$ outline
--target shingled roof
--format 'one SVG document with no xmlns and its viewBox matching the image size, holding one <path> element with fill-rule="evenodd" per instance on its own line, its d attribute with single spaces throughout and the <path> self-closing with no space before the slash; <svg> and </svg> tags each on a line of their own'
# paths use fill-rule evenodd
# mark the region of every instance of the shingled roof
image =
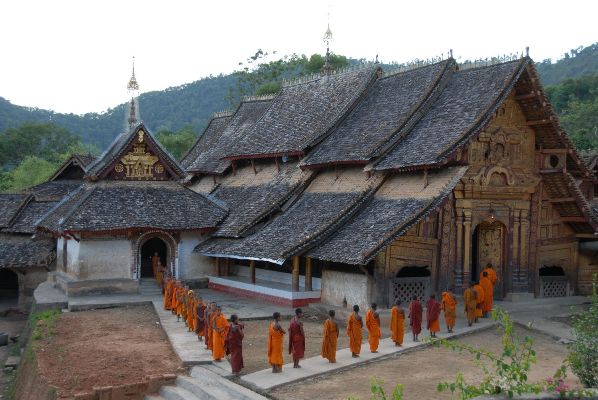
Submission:
<svg viewBox="0 0 598 400">
<path fill-rule="evenodd" d="M 183 157 L 181 161 L 181 165 L 188 170 L 191 165 L 195 162 L 198 157 L 200 157 L 214 147 L 220 138 L 222 132 L 230 122 L 233 116 L 231 112 L 230 114 L 219 115 L 212 117 L 208 124 L 202 133 L 197 139 L 191 148 Z"/>
<path fill-rule="evenodd" d="M 82 180 L 58 180 L 56 181 L 49 181 L 36 185 L 25 190 L 25 192 L 34 196 L 36 201 L 59 201 L 67 195 L 77 190 L 78 188 L 83 182 Z"/>
<path fill-rule="evenodd" d="M 95 183 L 86 183 L 77 191 L 59 203 L 53 211 L 39 223 L 39 228 L 57 234 L 68 232 L 95 232 L 118 231 L 134 229 L 160 229 L 173 231 L 186 230 L 213 230 L 228 212 L 213 201 L 201 194 L 196 193 L 174 181 L 113 181 L 108 180 Z"/>
<path fill-rule="evenodd" d="M 89 180 L 95 180 L 102 179 L 110 170 L 110 168 L 126 150 L 138 138 L 138 134 L 142 129 L 144 133 L 144 140 L 162 161 L 173 176 L 173 178 L 180 179 L 185 176 L 185 172 L 182 166 L 176 160 L 154 137 L 149 130 L 145 127 L 142 122 L 128 131 L 117 136 L 110 146 L 107 149 L 98 159 L 88 166 L 86 177 Z"/>
<path fill-rule="evenodd" d="M 414 114 L 431 95 L 435 91 L 441 80 L 456 65 L 451 59 L 442 62 L 391 75 L 377 80 L 367 92 L 364 99 L 346 119 L 320 144 L 302 161 L 302 166 L 313 166 L 361 161 L 365 163 L 375 156 L 379 155 L 380 151 L 411 118 Z"/>
<path fill-rule="evenodd" d="M 244 132 L 235 143 L 231 143 L 225 157 L 231 159 L 269 157 L 286 154 L 298 154 L 313 145 L 350 112 L 367 87 L 371 85 L 376 78 L 377 67 L 367 67 L 336 74 L 317 76 L 312 80 L 285 86 L 273 100 L 269 108 L 257 122 Z"/>
<path fill-rule="evenodd" d="M 0 268 L 22 268 L 40 266 L 46 267 L 50 265 L 55 258 L 55 253 L 56 246 L 54 240 L 47 238 L 34 238 L 30 235 L 20 235 L 0 233 Z"/>
<path fill-rule="evenodd" d="M 268 108 L 273 101 L 268 98 L 253 100 L 243 102 L 239 106 L 234 114 L 231 118 L 221 118 L 215 126 L 203 134 L 208 134 L 205 140 L 199 139 L 190 152 L 183 160 L 183 164 L 188 171 L 193 173 L 214 174 L 223 174 L 231 164 L 231 161 L 222 159 L 230 148 L 255 124 Z"/>
<path fill-rule="evenodd" d="M 340 226 L 352 213 L 380 184 L 380 177 L 367 179 L 363 173 L 356 168 L 343 171 L 338 175 L 334 172 L 325 172 L 318 175 L 301 195 L 290 207 L 255 234 L 233 242 L 227 241 L 230 245 L 225 248 L 216 244 L 219 251 L 218 255 L 204 250 L 215 249 L 214 244 L 208 242 L 198 245 L 194 251 L 199 252 L 205 255 L 243 259 L 265 260 L 275 263 L 282 264 L 286 259 L 302 252 L 324 239 Z"/>
<path fill-rule="evenodd" d="M 454 167 L 440 170 L 429 173 L 426 181 L 423 173 L 408 172 L 396 175 L 386 180 L 370 201 L 344 225 L 328 239 L 310 251 L 307 255 L 317 259 L 350 264 L 367 264 L 380 251 L 392 241 L 403 234 L 414 224 L 418 222 L 442 203 L 467 171 L 467 167 Z"/>
<path fill-rule="evenodd" d="M 270 214 L 280 210 L 280 206 L 292 195 L 307 184 L 312 172 L 303 172 L 297 167 L 297 163 L 281 164 L 279 171 L 274 165 L 258 165 L 256 174 L 251 166 L 247 166 L 238 170 L 235 175 L 228 175 L 211 195 L 227 204 L 231 211 L 212 236 L 223 237 L 239 237 L 261 220 Z"/>
<path fill-rule="evenodd" d="M 33 234 L 36 230 L 37 222 L 59 203 L 56 201 L 41 202 L 35 201 L 33 196 L 30 196 L 25 202 L 19 209 L 19 210 L 13 217 L 6 228 L 3 229 L 3 232 L 19 233 L 26 233 Z"/>
<path fill-rule="evenodd" d="M 6 227 L 17 212 L 22 203 L 28 196 L 24 194 L 0 194 L 0 228 Z"/>
<path fill-rule="evenodd" d="M 505 63 L 455 72 L 438 99 L 412 130 L 391 150 L 373 165 L 376 170 L 398 169 L 438 164 L 453 150 L 483 130 L 493 116 L 496 109 L 511 91 L 530 60 L 525 58 L 519 60 Z"/>
</svg>

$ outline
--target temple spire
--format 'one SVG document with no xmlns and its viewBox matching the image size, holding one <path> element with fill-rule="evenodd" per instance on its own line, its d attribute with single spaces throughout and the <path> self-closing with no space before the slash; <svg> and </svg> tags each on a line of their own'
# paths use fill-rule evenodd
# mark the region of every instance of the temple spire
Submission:
<svg viewBox="0 0 598 400">
<path fill-rule="evenodd" d="M 130 105 L 128 113 L 127 122 L 126 120 L 128 129 L 130 129 L 137 125 L 139 121 L 139 115 L 138 104 L 136 100 L 138 96 L 139 89 L 139 85 L 135 76 L 135 57 L 133 57 L 132 74 L 130 79 L 127 85 L 127 91 L 131 98 Z"/>
<path fill-rule="evenodd" d="M 328 24 L 323 39 L 326 44 L 327 49 L 326 50 L 325 62 L 322 68 L 322 74 L 330 74 L 332 70 L 332 66 L 330 62 L 330 52 L 329 47 L 332 40 L 332 32 L 330 28 L 330 13 L 328 13 Z"/>
</svg>

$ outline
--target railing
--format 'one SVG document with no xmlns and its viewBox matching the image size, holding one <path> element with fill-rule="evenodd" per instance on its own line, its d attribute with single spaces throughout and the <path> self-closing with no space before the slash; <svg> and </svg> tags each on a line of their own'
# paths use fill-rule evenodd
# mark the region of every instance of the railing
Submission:
<svg viewBox="0 0 598 400">
<path fill-rule="evenodd" d="M 398 300 L 405 304 L 410 302 L 414 295 L 418 297 L 422 301 L 426 301 L 430 294 L 431 286 L 431 277 L 406 277 L 404 278 L 394 278 L 391 282 L 389 290 L 390 290 L 389 296 L 390 304 L 394 304 Z"/>
<path fill-rule="evenodd" d="M 565 276 L 540 276 L 540 297 L 565 297 L 570 295 L 570 288 L 568 278 Z"/>
</svg>

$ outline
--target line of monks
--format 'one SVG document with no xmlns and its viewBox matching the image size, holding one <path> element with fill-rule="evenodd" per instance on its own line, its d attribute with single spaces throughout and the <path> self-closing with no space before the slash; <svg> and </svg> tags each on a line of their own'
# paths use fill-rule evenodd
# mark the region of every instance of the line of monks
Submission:
<svg viewBox="0 0 598 400">
<path fill-rule="evenodd" d="M 195 333 L 200 341 L 205 340 L 206 348 L 212 351 L 214 361 L 221 362 L 225 357 L 230 361 L 233 374 L 239 374 L 243 367 L 242 344 L 244 336 L 244 326 L 239 321 L 237 315 L 232 315 L 230 325 L 220 307 L 214 302 L 206 302 L 192 290 L 187 290 L 182 283 L 165 274 L 162 280 L 164 299 L 164 309 L 169 310 L 185 323 L 189 332 Z M 480 273 L 480 280 L 464 291 L 465 311 L 470 326 L 493 309 L 493 287 L 498 277 L 490 264 Z M 441 303 L 436 300 L 435 295 L 431 295 L 426 304 L 427 329 L 433 338 L 440 330 L 440 316 L 443 311 L 448 333 L 452 333 L 456 323 L 457 311 L 457 301 L 454 295 L 448 290 L 442 293 Z M 284 336 L 287 332 L 281 326 L 282 316 L 276 311 L 269 326 L 267 357 L 274 373 L 282 373 Z M 301 309 L 297 308 L 288 328 L 288 351 L 293 357 L 294 368 L 300 368 L 299 361 L 304 358 L 306 337 L 302 320 L 304 314 Z M 324 323 L 321 356 L 331 363 L 335 363 L 339 329 L 334 310 L 330 310 Z M 352 357 L 359 357 L 361 350 L 364 323 L 358 305 L 354 305 L 347 322 L 347 332 Z M 376 303 L 372 303 L 365 317 L 365 326 L 367 330 L 369 346 L 372 353 L 377 353 L 381 336 L 381 325 Z M 402 346 L 404 337 L 405 311 L 398 300 L 391 310 L 390 329 L 391 337 L 396 346 Z M 408 317 L 413 336 L 413 341 L 417 341 L 422 329 L 423 305 L 415 295 L 408 306 Z"/>
</svg>

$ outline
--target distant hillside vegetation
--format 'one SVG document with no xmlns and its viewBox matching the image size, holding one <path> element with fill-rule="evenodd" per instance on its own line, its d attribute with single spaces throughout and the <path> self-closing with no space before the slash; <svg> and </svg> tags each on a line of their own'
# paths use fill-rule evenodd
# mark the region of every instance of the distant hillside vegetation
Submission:
<svg viewBox="0 0 598 400">
<path fill-rule="evenodd" d="M 568 78 L 579 78 L 583 76 L 598 74 L 598 42 L 586 47 L 581 46 L 564 54 L 564 57 L 553 63 L 550 59 L 541 62 L 537 62 L 536 66 L 539 72 L 541 81 L 545 86 L 557 84 Z"/>
</svg>

